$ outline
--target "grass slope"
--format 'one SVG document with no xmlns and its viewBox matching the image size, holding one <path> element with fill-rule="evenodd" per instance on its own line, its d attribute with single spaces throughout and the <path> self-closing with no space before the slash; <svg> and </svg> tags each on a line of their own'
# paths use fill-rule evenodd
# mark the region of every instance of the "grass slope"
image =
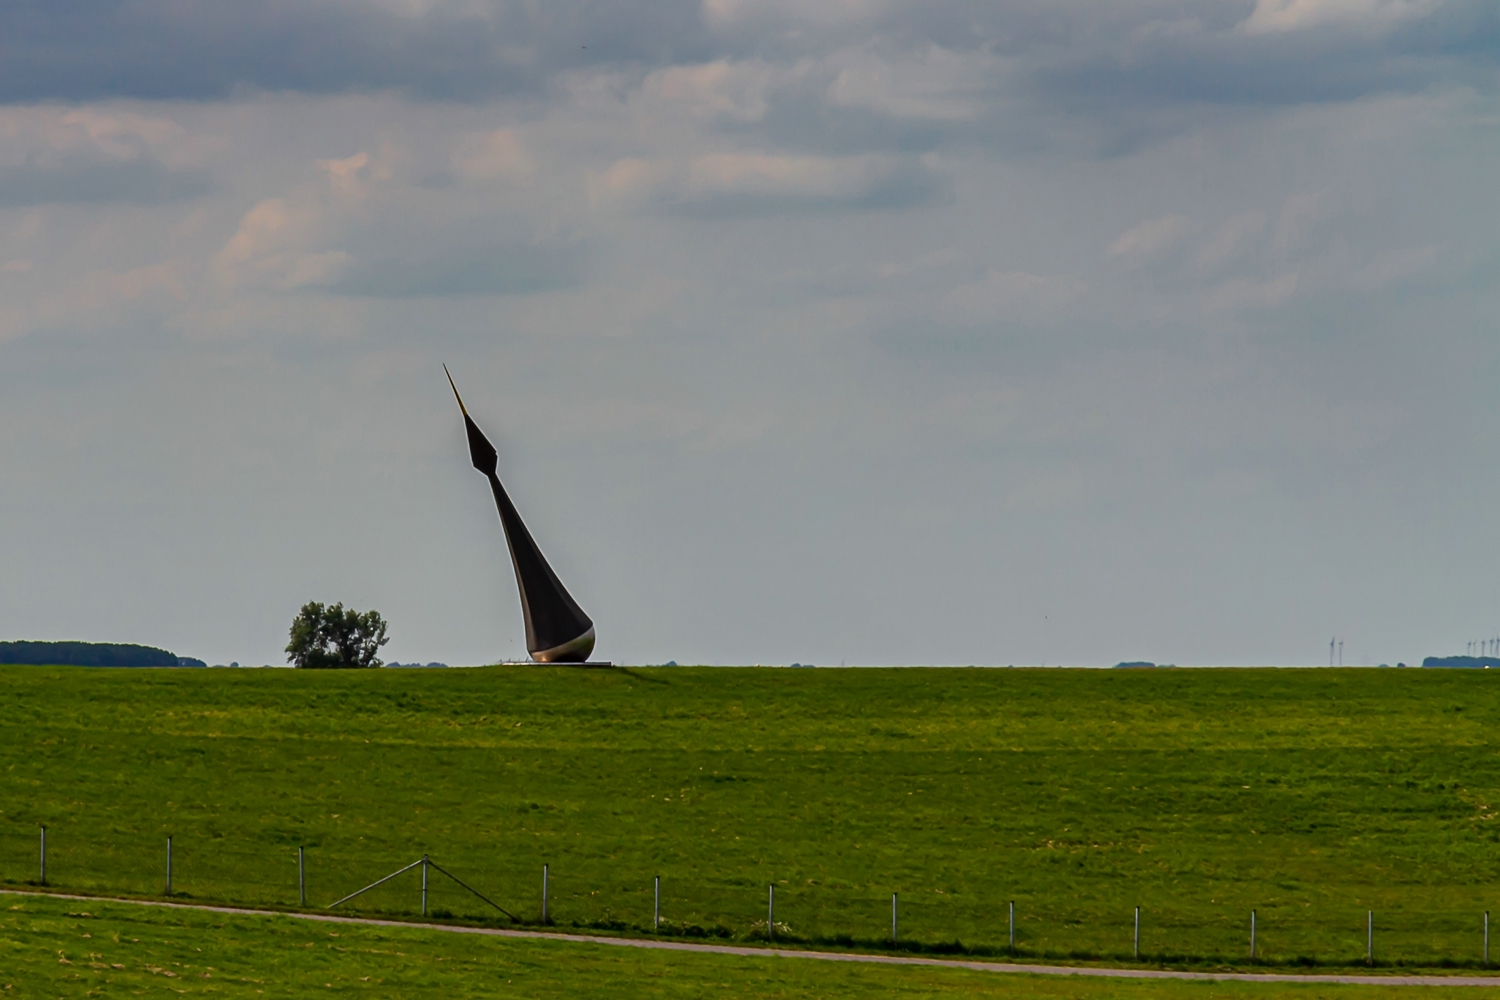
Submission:
<svg viewBox="0 0 1500 1000">
<path fill-rule="evenodd" d="M 655 952 L 582 943 L 483 938 L 422 929 L 319 925 L 284 917 L 269 918 L 167 911 L 139 905 L 0 898 L 0 995 L 42 996 L 253 997 L 354 996 L 420 998 L 609 996 L 616 1000 L 713 996 L 797 998 L 831 997 L 1004 997 L 1010 1000 L 1137 1000 L 1180 997 L 1195 1000 L 1268 1000 L 1272 997 L 1339 1000 L 1470 1000 L 1488 992 L 1485 987 L 1421 988 L 1391 986 L 1130 981 L 997 974 L 938 968 L 876 966 L 788 959 Z"/>
<path fill-rule="evenodd" d="M 764 934 L 767 883 L 775 882 L 782 935 L 877 944 L 890 935 L 890 893 L 899 892 L 904 940 L 1004 948 L 1007 900 L 1015 899 L 1023 955 L 1129 957 L 1132 907 L 1143 906 L 1142 951 L 1154 959 L 1241 960 L 1252 906 L 1259 911 L 1259 951 L 1273 963 L 1357 963 L 1364 959 L 1366 910 L 1376 910 L 1377 961 L 1478 963 L 1482 914 L 1495 900 L 1500 765 L 1492 736 L 1500 719 L 1500 675 L 1484 671 L 1274 670 L 1123 671 L 670 669 L 611 671 L 535 667 L 349 672 L 6 668 L 0 677 L 0 879 L 36 878 L 36 824 L 49 825 L 50 881 L 66 887 L 162 892 L 165 836 L 174 835 L 174 888 L 201 898 L 296 904 L 295 846 L 307 844 L 309 902 L 320 906 L 426 852 L 517 914 L 537 917 L 542 863 L 551 864 L 551 919 L 566 926 L 649 927 L 652 875 L 663 876 L 663 915 L 677 932 Z M 355 902 L 371 912 L 417 909 L 415 871 Z M 433 909 L 479 915 L 484 905 L 435 882 Z"/>
</svg>

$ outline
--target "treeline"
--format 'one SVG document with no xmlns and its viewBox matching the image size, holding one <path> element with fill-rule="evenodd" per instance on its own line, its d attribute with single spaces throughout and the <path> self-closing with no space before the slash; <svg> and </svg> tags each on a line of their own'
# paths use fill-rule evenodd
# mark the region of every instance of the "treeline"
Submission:
<svg viewBox="0 0 1500 1000">
<path fill-rule="evenodd" d="M 160 648 L 131 644 L 94 643 L 77 641 L 44 642 L 36 641 L 0 642 L 0 664 L 67 665 L 106 667 L 157 667 L 186 665 L 173 653 Z M 194 665 L 202 665 L 200 661 L 194 661 Z"/>
<path fill-rule="evenodd" d="M 1426 657 L 1423 661 L 1423 667 L 1476 668 L 1500 668 L 1500 658 L 1492 657 L 1477 657 L 1464 655 L 1444 657 L 1432 656 Z"/>
</svg>

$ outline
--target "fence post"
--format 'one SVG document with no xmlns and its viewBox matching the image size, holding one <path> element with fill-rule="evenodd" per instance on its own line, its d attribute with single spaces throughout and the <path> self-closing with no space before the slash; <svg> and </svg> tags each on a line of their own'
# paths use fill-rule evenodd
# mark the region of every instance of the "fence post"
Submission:
<svg viewBox="0 0 1500 1000">
<path fill-rule="evenodd" d="M 544 862 L 543 871 L 542 898 L 541 903 L 541 920 L 544 925 L 549 923 L 548 908 L 549 865 Z"/>
<path fill-rule="evenodd" d="M 660 922 L 660 875 L 654 877 L 654 898 L 653 921 L 653 932 L 659 932 Z"/>
<path fill-rule="evenodd" d="M 1133 948 L 1133 959 L 1138 960 L 1139 956 L 1140 926 L 1140 906 L 1134 907 L 1134 925 Z"/>
<path fill-rule="evenodd" d="M 306 908 L 306 890 L 304 846 L 299 845 L 298 852 L 299 905 Z"/>
<path fill-rule="evenodd" d="M 173 839 L 170 835 L 167 839 L 166 870 L 166 890 L 165 895 L 170 897 L 173 893 L 172 879 L 173 873 L 172 869 L 173 855 L 172 847 L 173 845 Z"/>
<path fill-rule="evenodd" d="M 892 943 L 894 947 L 898 942 L 898 893 L 892 892 Z"/>
<path fill-rule="evenodd" d="M 1484 915 L 1483 952 L 1483 964 L 1488 968 L 1489 962 L 1489 911 L 1485 911 Z"/>
<path fill-rule="evenodd" d="M 422 859 L 421 874 L 421 908 L 422 916 L 426 917 L 428 913 L 428 856 L 424 854 Z"/>
<path fill-rule="evenodd" d="M 40 883 L 46 886 L 47 880 L 46 826 L 41 824 L 40 831 Z"/>
<path fill-rule="evenodd" d="M 774 940 L 774 883 L 768 885 L 768 940 Z"/>
<path fill-rule="evenodd" d="M 1250 919 L 1250 958 L 1253 962 L 1256 955 L 1256 911 L 1252 908 Z"/>
<path fill-rule="evenodd" d="M 1367 911 L 1367 964 L 1373 964 L 1373 910 Z"/>
<path fill-rule="evenodd" d="M 1014 901 L 1009 901 L 1009 949 L 1012 955 L 1015 953 L 1015 910 Z"/>
</svg>

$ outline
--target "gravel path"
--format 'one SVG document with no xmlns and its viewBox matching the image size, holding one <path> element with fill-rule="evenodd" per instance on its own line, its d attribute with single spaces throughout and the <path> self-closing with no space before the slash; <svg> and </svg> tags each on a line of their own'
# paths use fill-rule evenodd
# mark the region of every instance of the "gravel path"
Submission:
<svg viewBox="0 0 1500 1000">
<path fill-rule="evenodd" d="M 415 928 L 498 937 L 592 943 L 610 946 L 759 957 L 763 956 L 894 965 L 921 965 L 1015 974 L 1106 977 L 1110 978 L 1321 983 L 1426 986 L 1500 986 L 1500 976 L 1374 975 L 1204 972 L 1041 965 L 900 956 L 751 947 L 494 928 L 488 928 L 354 917 L 321 913 L 293 912 L 200 904 L 1 889 L 0 894 L 86 901 L 102 901 L 236 915 L 275 916 L 322 922 L 400 928 Z"/>
</svg>

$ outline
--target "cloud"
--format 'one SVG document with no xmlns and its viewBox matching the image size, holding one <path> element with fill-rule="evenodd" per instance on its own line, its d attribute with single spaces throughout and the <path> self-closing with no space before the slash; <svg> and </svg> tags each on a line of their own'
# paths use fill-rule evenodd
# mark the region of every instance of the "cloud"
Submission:
<svg viewBox="0 0 1500 1000">
<path fill-rule="evenodd" d="M 348 295 L 377 298 L 401 298 L 488 295 L 524 295 L 564 289 L 579 285 L 584 273 L 585 254 L 581 246 L 496 242 L 406 250 L 394 246 L 363 254 L 351 261 L 344 275 L 331 285 L 330 291 Z"/>
<path fill-rule="evenodd" d="M 1197 257 L 1199 266 L 1204 269 L 1216 268 L 1233 260 L 1258 236 L 1264 231 L 1266 224 L 1266 213 L 1260 209 L 1235 215 L 1222 224 L 1213 237 L 1200 250 Z"/>
<path fill-rule="evenodd" d="M 1247 15 L 1239 5 L 1200 3 L 1167 6 L 1120 4 L 1113 13 L 1096 8 L 1049 44 L 1026 43 L 1008 57 L 1007 81 L 1025 100 L 1016 103 L 1014 121 L 1043 116 L 1052 129 L 1039 137 L 1056 148 L 1058 137 L 1077 136 L 1105 155 L 1126 153 L 1233 118 L 1245 119 L 1266 109 L 1352 102 L 1383 95 L 1434 93 L 1461 87 L 1491 91 L 1500 50 L 1500 7 L 1485 0 L 1433 0 L 1429 2 L 1330 0 L 1263 2 Z"/>
<path fill-rule="evenodd" d="M 243 215 L 236 230 L 213 259 L 221 288 L 266 292 L 317 291 L 328 295 L 388 299 L 526 294 L 572 287 L 582 279 L 586 252 L 579 241 L 557 235 L 539 235 L 535 221 L 476 200 L 474 190 L 437 193 L 404 184 L 391 164 L 399 155 L 390 145 L 377 156 L 363 150 L 344 157 L 314 161 L 326 184 L 305 181 L 283 195 L 261 200 Z M 532 171 L 532 162 L 512 132 L 502 130 L 464 137 L 452 159 L 466 178 L 482 183 L 503 174 Z"/>
<path fill-rule="evenodd" d="M 1161 257 L 1180 247 L 1185 240 L 1197 230 L 1196 224 L 1186 217 L 1175 213 L 1170 213 L 1159 218 L 1141 223 L 1117 237 L 1106 250 L 1107 256 L 1120 260 L 1130 267 L 1139 266 L 1147 262 Z"/>
<path fill-rule="evenodd" d="M 126 300 L 136 300 L 154 292 L 161 292 L 180 302 L 189 298 L 178 263 L 174 261 L 170 261 L 131 269 L 111 277 L 111 283 L 115 292 Z"/>
<path fill-rule="evenodd" d="M 1232 312 L 1249 309 L 1266 309 L 1286 304 L 1298 290 L 1301 278 L 1297 271 L 1289 271 L 1263 280 L 1240 277 L 1229 279 L 1210 289 L 1203 296 L 1203 308 L 1210 313 Z"/>
<path fill-rule="evenodd" d="M 654 161 L 638 158 L 622 158 L 590 181 L 590 197 L 598 204 L 617 203 L 698 216 L 726 216 L 804 211 L 838 211 L 906 208 L 951 198 L 951 182 L 934 165 L 917 158 L 874 154 L 848 157 L 826 157 L 750 152 L 704 154 L 684 161 Z"/>
<path fill-rule="evenodd" d="M 1330 212 L 1325 196 L 1321 193 L 1300 193 L 1288 197 L 1282 206 L 1272 240 L 1272 249 L 1279 254 L 1286 254 L 1303 244 L 1318 224 L 1329 218 Z"/>
<path fill-rule="evenodd" d="M 836 108 L 860 108 L 898 119 L 928 119 L 940 121 L 959 121 L 977 118 L 996 101 L 995 58 L 985 53 L 960 53 L 932 44 L 921 52 L 890 55 L 867 51 L 838 53 L 830 60 L 838 71 L 827 91 L 829 105 Z"/>
<path fill-rule="evenodd" d="M 145 160 L 106 163 L 65 161 L 44 166 L 32 165 L 0 166 L 0 206 L 11 207 L 69 203 L 94 204 L 114 202 L 142 205 L 152 205 L 191 199 L 210 193 L 213 186 L 210 176 L 204 171 L 170 169 L 157 162 Z"/>
<path fill-rule="evenodd" d="M 203 0 L 80 0 L 63 6 L 44 0 L 15 0 L 0 6 L 0 101 L 87 100 L 132 97 L 151 99 L 224 99 L 243 89 L 323 94 L 394 89 L 436 100 L 475 100 L 498 95 L 542 92 L 557 74 L 588 65 L 665 64 L 708 56 L 702 44 L 706 34 L 694 0 L 588 0 L 545 10 L 506 0 L 464 0 L 460 2 L 368 2 L 364 0 L 247 0 L 229 4 Z"/>
<path fill-rule="evenodd" d="M 765 117 L 772 88 L 786 85 L 788 76 L 797 76 L 797 69 L 786 70 L 761 60 L 737 61 L 722 59 L 704 64 L 672 67 L 656 71 L 647 76 L 640 89 L 644 101 L 699 120 L 724 120 L 740 123 L 758 122 Z"/>
<path fill-rule="evenodd" d="M 589 178 L 588 189 L 591 201 L 597 205 L 641 203 L 647 201 L 673 183 L 680 170 L 675 164 L 654 161 L 639 157 L 624 157 L 613 162 L 606 170 Z"/>
<path fill-rule="evenodd" d="M 315 166 L 327 174 L 331 192 L 336 199 L 359 200 L 368 195 L 376 178 L 389 178 L 389 171 L 371 170 L 371 160 L 367 152 L 362 151 L 341 159 L 320 159 L 315 161 Z"/>
<path fill-rule="evenodd" d="M 1374 27 L 1387 27 L 1402 21 L 1425 17 L 1441 7 L 1441 0 L 1257 0 L 1255 9 L 1237 28 L 1247 34 L 1263 34 L 1296 31 L 1334 24 Z"/>
<path fill-rule="evenodd" d="M 311 292 L 360 298 L 409 298 L 521 293 L 565 287 L 577 282 L 582 254 L 565 241 L 526 240 L 529 224 L 523 219 L 497 217 L 471 190 L 440 193 L 397 176 L 405 154 L 385 136 L 378 154 L 365 150 L 312 162 L 320 180 L 304 179 L 282 194 L 262 199 L 241 217 L 235 232 L 212 258 L 219 289 L 223 294 Z M 466 179 L 482 183 L 507 172 L 530 170 L 530 160 L 511 131 L 502 130 L 462 135 L 450 160 Z M 487 227 L 523 235 L 505 236 L 486 231 Z"/>
<path fill-rule="evenodd" d="M 1210 0 L 1081 0 L 1062 13 L 1032 0 L 931 3 L 909 0 L 744 3 L 739 0 L 561 0 L 543 7 L 506 0 L 245 0 L 230 4 L 201 0 L 15 0 L 0 6 L 0 103 L 133 98 L 215 100 L 251 92 L 322 94 L 397 92 L 422 100 L 479 102 L 505 96 L 555 105 L 574 96 L 566 81 L 607 79 L 678 105 L 687 115 L 742 126 L 758 123 L 801 142 L 805 151 L 842 141 L 844 154 L 881 148 L 931 149 L 944 139 L 1025 147 L 1074 141 L 1070 131 L 1089 129 L 1099 150 L 1129 149 L 1182 130 L 1209 110 L 1344 100 L 1393 91 L 1416 93 L 1451 85 L 1489 86 L 1500 45 L 1500 14 L 1492 0 L 1259 0 L 1253 8 Z"/>
<path fill-rule="evenodd" d="M 531 176 L 536 170 L 535 162 L 518 133 L 512 129 L 500 129 L 467 137 L 452 157 L 452 167 L 457 174 L 471 181 L 488 181 L 503 177 L 521 178 Z"/>
<path fill-rule="evenodd" d="M 190 136 L 173 122 L 131 114 L 110 114 L 88 109 L 33 108 L 29 109 L 0 109 L 0 206 L 12 207 L 72 203 L 104 204 L 113 202 L 152 205 L 187 200 L 210 193 L 213 186 L 210 175 L 197 164 L 199 152 Z"/>
<path fill-rule="evenodd" d="M 1369 263 L 1353 272 L 1348 279 L 1348 286 L 1360 292 L 1369 293 L 1423 274 L 1435 267 L 1442 249 L 1439 245 L 1384 251 L 1376 255 Z"/>
<path fill-rule="evenodd" d="M 752 199 L 799 201 L 842 201 L 867 199 L 881 190 L 900 172 L 900 165 L 891 160 L 869 157 L 839 159 L 804 156 L 771 155 L 759 153 L 722 153 L 695 157 L 688 165 L 685 196 L 694 201 L 741 197 Z"/>
<path fill-rule="evenodd" d="M 849 27 L 870 25 L 901 6 L 888 0 L 703 0 L 701 7 L 703 19 L 715 30 L 723 32 L 751 25 L 760 25 L 772 31 L 782 31 L 799 27 Z"/>
<path fill-rule="evenodd" d="M 1018 320 L 1037 322 L 1055 319 L 1063 309 L 1078 299 L 1086 291 L 1083 282 L 1075 276 L 1044 276 L 1021 271 L 992 270 L 978 282 L 957 287 L 945 295 L 939 306 L 938 315 L 950 323 L 966 326 Z"/>
<path fill-rule="evenodd" d="M 314 286 L 331 285 L 344 274 L 353 258 L 343 249 L 317 249 L 323 234 L 323 213 L 317 204 L 270 197 L 257 203 L 242 217 L 235 233 L 216 256 L 214 263 L 222 281 L 226 286 L 257 287 L 285 291 Z"/>
</svg>

